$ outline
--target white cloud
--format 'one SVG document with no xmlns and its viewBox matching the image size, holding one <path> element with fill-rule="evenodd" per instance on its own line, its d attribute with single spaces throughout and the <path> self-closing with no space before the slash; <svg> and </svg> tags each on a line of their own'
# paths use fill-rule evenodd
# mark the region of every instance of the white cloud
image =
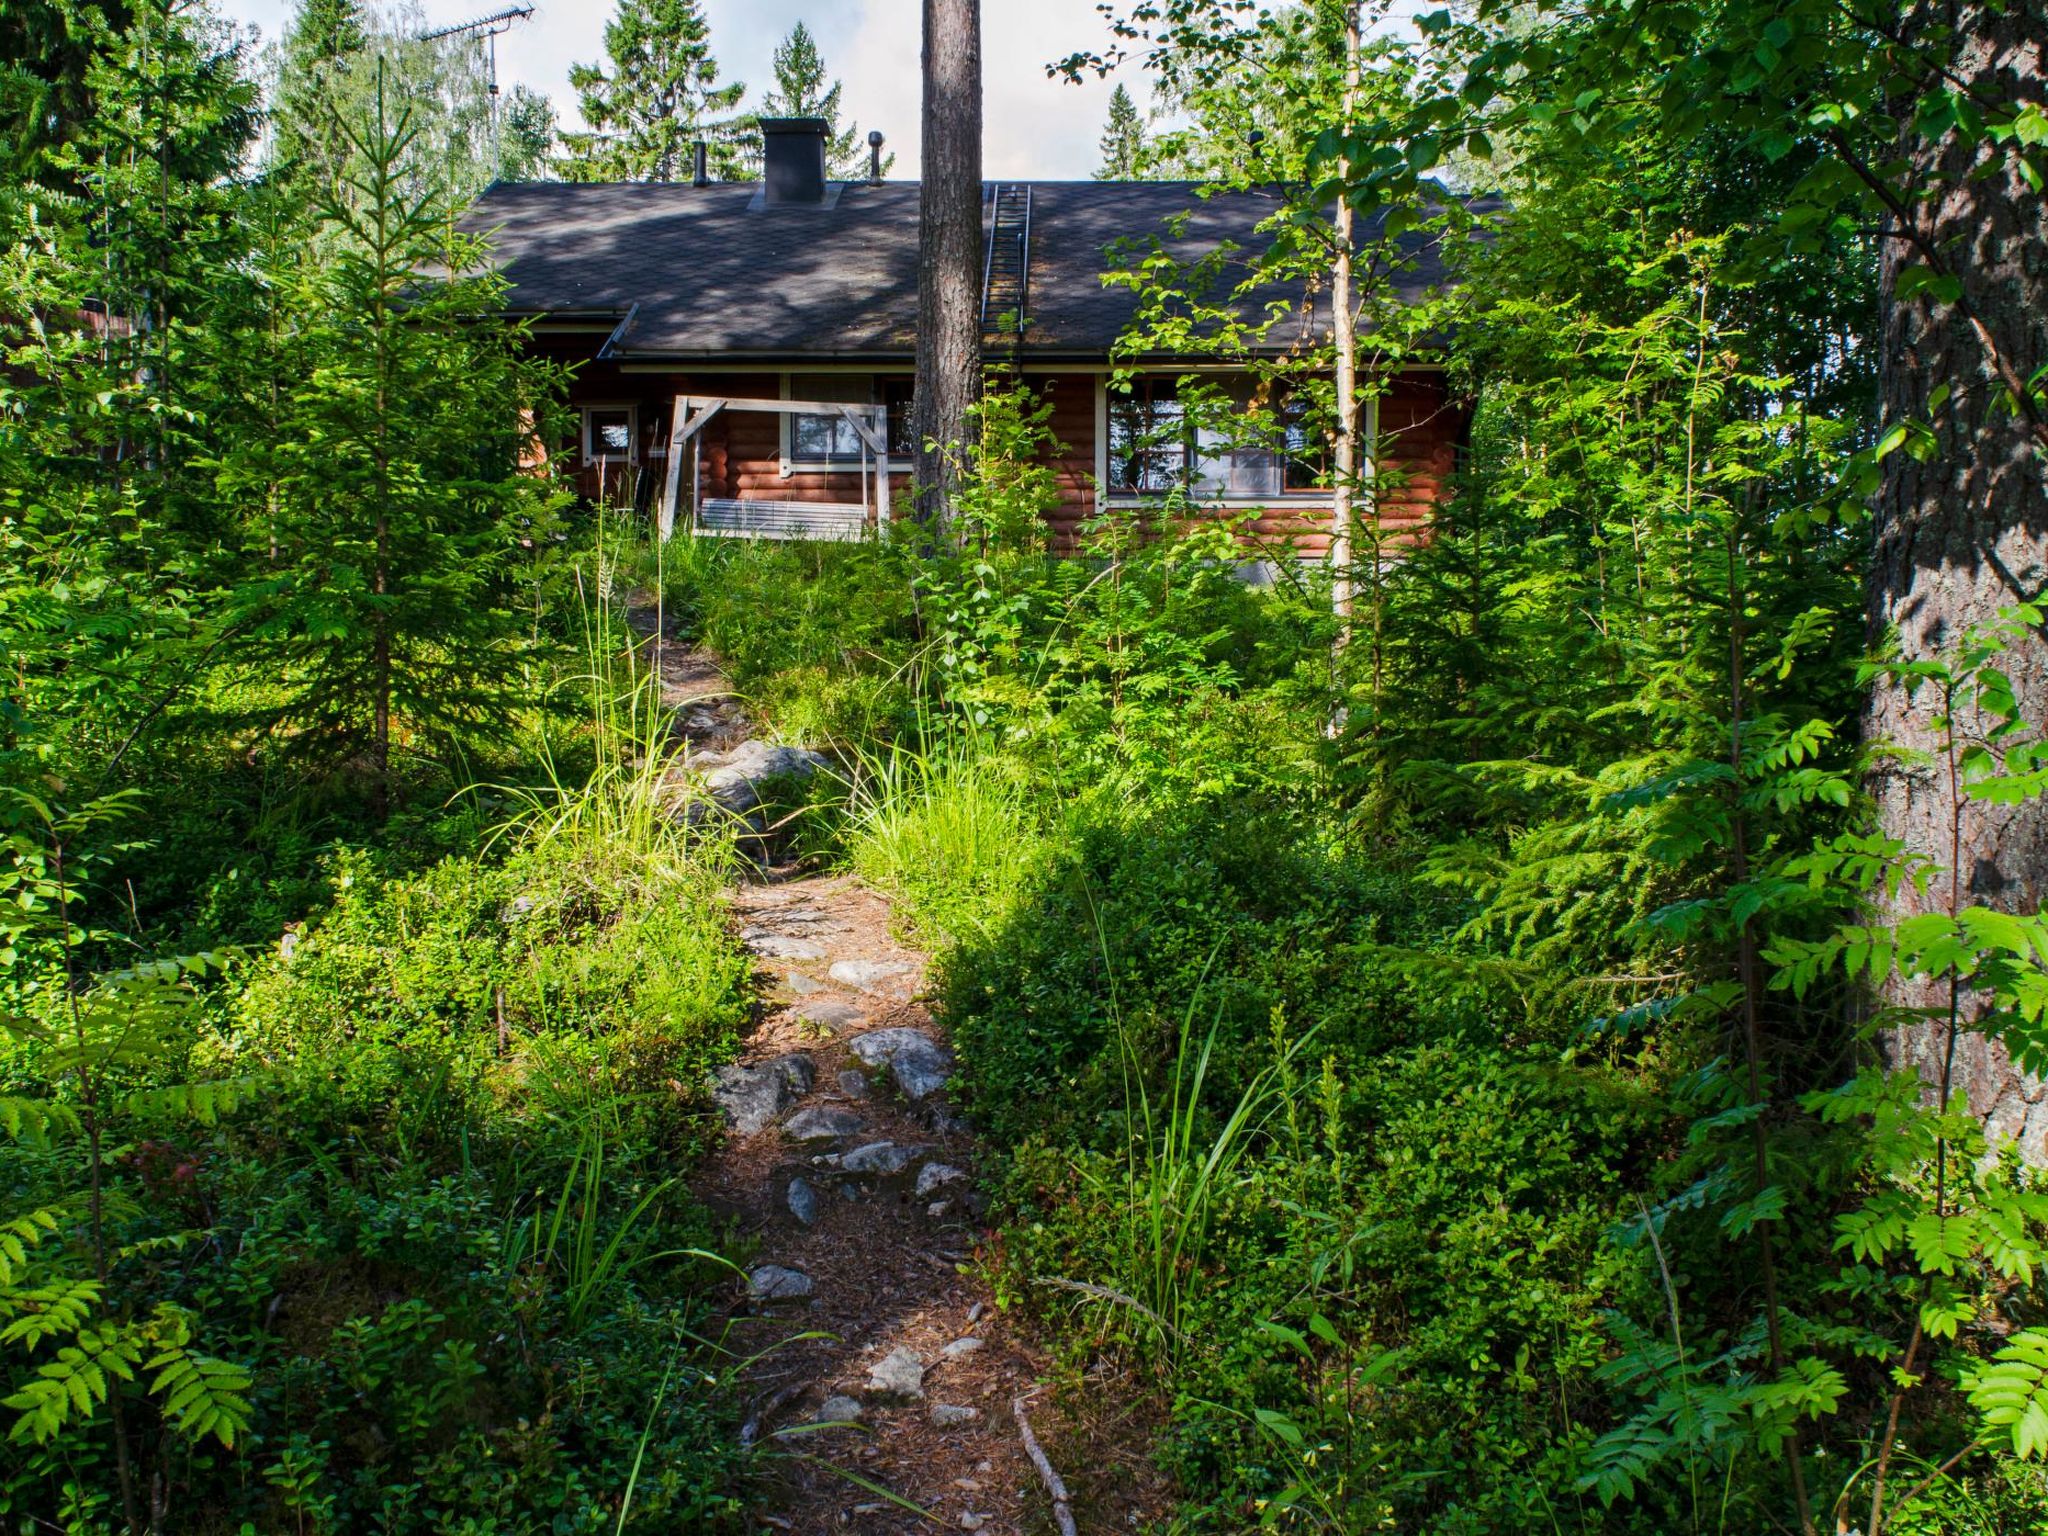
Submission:
<svg viewBox="0 0 2048 1536">
<path fill-rule="evenodd" d="M 1103 46 L 1108 36 L 1094 0 L 983 0 L 984 166 L 989 178 L 1084 178 L 1093 171 L 1111 83 L 1093 80 L 1075 86 L 1046 76 L 1046 64 L 1073 51 Z M 770 82 L 772 48 L 800 18 L 811 27 L 830 70 L 845 83 L 844 108 L 866 130 L 880 128 L 897 158 L 894 175 L 914 178 L 918 167 L 920 0 L 705 0 L 723 78 L 745 80 L 753 102 Z M 513 25 L 497 42 L 501 85 L 523 83 L 552 97 L 565 124 L 579 121 L 567 78 L 570 64 L 601 58 L 603 25 L 614 9 L 606 0 L 535 0 L 535 17 Z M 259 26 L 267 40 L 280 35 L 294 8 L 290 0 L 215 0 L 225 16 Z M 428 24 L 450 24 L 492 11 L 510 0 L 419 0 Z"/>
</svg>

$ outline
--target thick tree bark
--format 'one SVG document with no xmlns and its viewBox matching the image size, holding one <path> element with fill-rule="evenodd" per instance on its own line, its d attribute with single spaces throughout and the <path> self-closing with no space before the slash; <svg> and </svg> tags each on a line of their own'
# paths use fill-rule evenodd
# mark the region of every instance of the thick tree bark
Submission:
<svg viewBox="0 0 2048 1536">
<path fill-rule="evenodd" d="M 2048 229 L 2042 197 L 2027 188 L 2007 151 L 1960 133 L 1931 141 L 1912 131 L 1909 112 L 1900 142 L 1910 175 L 1883 232 L 1881 382 L 1885 422 L 1929 421 L 1939 449 L 1923 463 L 1902 450 L 1887 458 L 1879 500 L 1868 612 L 1874 640 L 1893 633 L 1908 660 L 1950 653 L 1970 628 L 2048 592 L 2048 444 L 2037 408 L 2014 408 L 2008 381 L 2028 378 L 2048 360 Z M 2048 889 L 2048 806 L 2039 801 L 2016 808 L 1969 802 L 1960 829 L 1961 900 L 2012 910 L 2038 910 Z M 2042 100 L 2046 42 L 2037 4 L 2011 3 L 2002 13 L 1952 0 L 1929 18 L 1954 30 L 1948 48 L 1953 72 L 1992 98 Z M 2048 1161 L 2048 1087 L 2017 1072 L 2001 1045 L 1971 1033 L 1959 1042 L 1953 1079 L 1997 1135 L 2019 1138 L 2030 1161 Z M 1937 764 L 1885 763 L 1872 778 L 1883 830 L 1946 867 L 1951 847 L 1947 795 Z M 1866 738 L 1927 752 L 1936 745 L 1934 689 L 1912 702 L 1902 687 L 1881 685 L 1866 717 Z M 2037 630 L 2003 662 L 2030 722 L 2048 722 L 2048 643 Z M 1940 1080 L 1946 1030 L 1932 1025 L 1897 1031 L 1888 1042 L 1893 1059 Z M 1961 300 L 1946 304 L 1925 293 L 1898 299 L 1898 279 L 1913 267 L 1931 267 L 1960 281 Z M 1945 881 L 1936 880 L 1924 897 L 1905 890 L 1886 914 L 1892 921 L 1945 904 Z M 1902 987 L 1888 1000 L 1917 1007 L 1939 1001 L 1933 995 Z"/>
<path fill-rule="evenodd" d="M 979 297 L 982 271 L 981 62 L 979 0 L 923 0 L 923 89 L 919 291 L 914 419 L 916 515 L 932 527 L 943 527 L 950 518 L 954 481 L 968 454 L 968 411 L 981 386 Z"/>
</svg>

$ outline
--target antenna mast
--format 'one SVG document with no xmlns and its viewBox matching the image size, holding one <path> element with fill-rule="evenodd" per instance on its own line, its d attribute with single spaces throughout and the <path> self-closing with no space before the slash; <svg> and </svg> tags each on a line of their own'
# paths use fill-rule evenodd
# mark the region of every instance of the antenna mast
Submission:
<svg viewBox="0 0 2048 1536">
<path fill-rule="evenodd" d="M 484 40 L 487 52 L 487 80 L 493 153 L 497 146 L 499 89 L 496 71 L 495 38 L 509 30 L 513 22 L 533 19 L 535 11 L 532 4 L 516 4 L 471 20 L 423 32 L 417 35 L 415 41 L 428 42 L 457 37 L 478 37 Z"/>
</svg>

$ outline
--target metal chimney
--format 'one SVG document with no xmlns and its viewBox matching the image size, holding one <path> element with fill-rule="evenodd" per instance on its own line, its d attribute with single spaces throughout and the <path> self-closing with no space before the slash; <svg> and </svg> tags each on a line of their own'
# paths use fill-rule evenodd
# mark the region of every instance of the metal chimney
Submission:
<svg viewBox="0 0 2048 1536">
<path fill-rule="evenodd" d="M 883 180 L 882 157 L 884 135 L 878 130 L 871 130 L 867 137 L 867 142 L 870 149 L 870 159 L 869 182 L 878 184 Z"/>
<path fill-rule="evenodd" d="M 795 118 L 764 118 L 759 121 L 763 136 L 764 200 L 768 204 L 821 204 L 826 198 L 826 139 L 830 127 L 825 119 L 813 117 Z"/>
<path fill-rule="evenodd" d="M 700 139 L 694 142 L 692 148 L 692 158 L 693 168 L 692 185 L 702 187 L 709 185 L 708 166 L 708 149 L 706 141 Z"/>
</svg>

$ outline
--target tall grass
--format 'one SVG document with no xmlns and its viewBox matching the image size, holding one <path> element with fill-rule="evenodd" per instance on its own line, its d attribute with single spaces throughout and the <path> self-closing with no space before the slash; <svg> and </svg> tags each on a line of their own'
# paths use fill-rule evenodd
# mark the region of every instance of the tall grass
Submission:
<svg viewBox="0 0 2048 1536">
<path fill-rule="evenodd" d="M 578 570 L 577 587 L 582 613 L 584 668 L 562 684 L 582 694 L 584 720 L 575 756 L 587 749 L 592 764 L 586 776 L 566 768 L 564 745 L 544 727 L 534 747 L 540 782 L 498 788 L 514 808 L 498 829 L 499 837 L 521 846 L 545 847 L 604 866 L 626 861 L 657 877 L 722 868 L 731 856 L 731 838 L 723 816 L 686 816 L 688 794 L 682 773 L 687 747 L 673 728 L 656 673 L 643 661 L 621 603 L 619 580 L 625 569 L 600 533 L 592 571 Z"/>
<path fill-rule="evenodd" d="M 1153 1069 L 1139 1046 L 1139 1032 L 1128 1025 L 1116 995 L 1114 966 L 1098 918 L 1098 937 L 1111 987 L 1111 1015 L 1122 1050 L 1127 1132 L 1124 1165 L 1080 1163 L 1083 1179 L 1122 1216 L 1114 1286 L 1063 1282 L 1095 1300 L 1127 1308 L 1148 1324 L 1164 1357 L 1175 1361 L 1192 1345 L 1198 1298 L 1205 1282 L 1209 1239 L 1216 1210 L 1238 1184 L 1241 1170 L 1267 1124 L 1288 1109 L 1296 1085 L 1295 1062 L 1316 1032 L 1311 1030 L 1289 1042 L 1276 1036 L 1275 1058 L 1246 1085 L 1230 1108 L 1219 1116 L 1204 1101 L 1216 1055 L 1220 1012 L 1200 1034 L 1196 1023 L 1213 953 L 1182 1014 L 1170 1073 L 1160 1092 L 1150 1085 Z"/>
<path fill-rule="evenodd" d="M 988 933 L 1013 911 L 1042 863 L 1046 842 L 1026 784 L 1015 764 L 961 732 L 939 732 L 921 749 L 902 743 L 858 753 L 849 800 L 847 843 L 852 866 L 868 883 L 895 899 L 927 942 L 958 941 Z"/>
</svg>

